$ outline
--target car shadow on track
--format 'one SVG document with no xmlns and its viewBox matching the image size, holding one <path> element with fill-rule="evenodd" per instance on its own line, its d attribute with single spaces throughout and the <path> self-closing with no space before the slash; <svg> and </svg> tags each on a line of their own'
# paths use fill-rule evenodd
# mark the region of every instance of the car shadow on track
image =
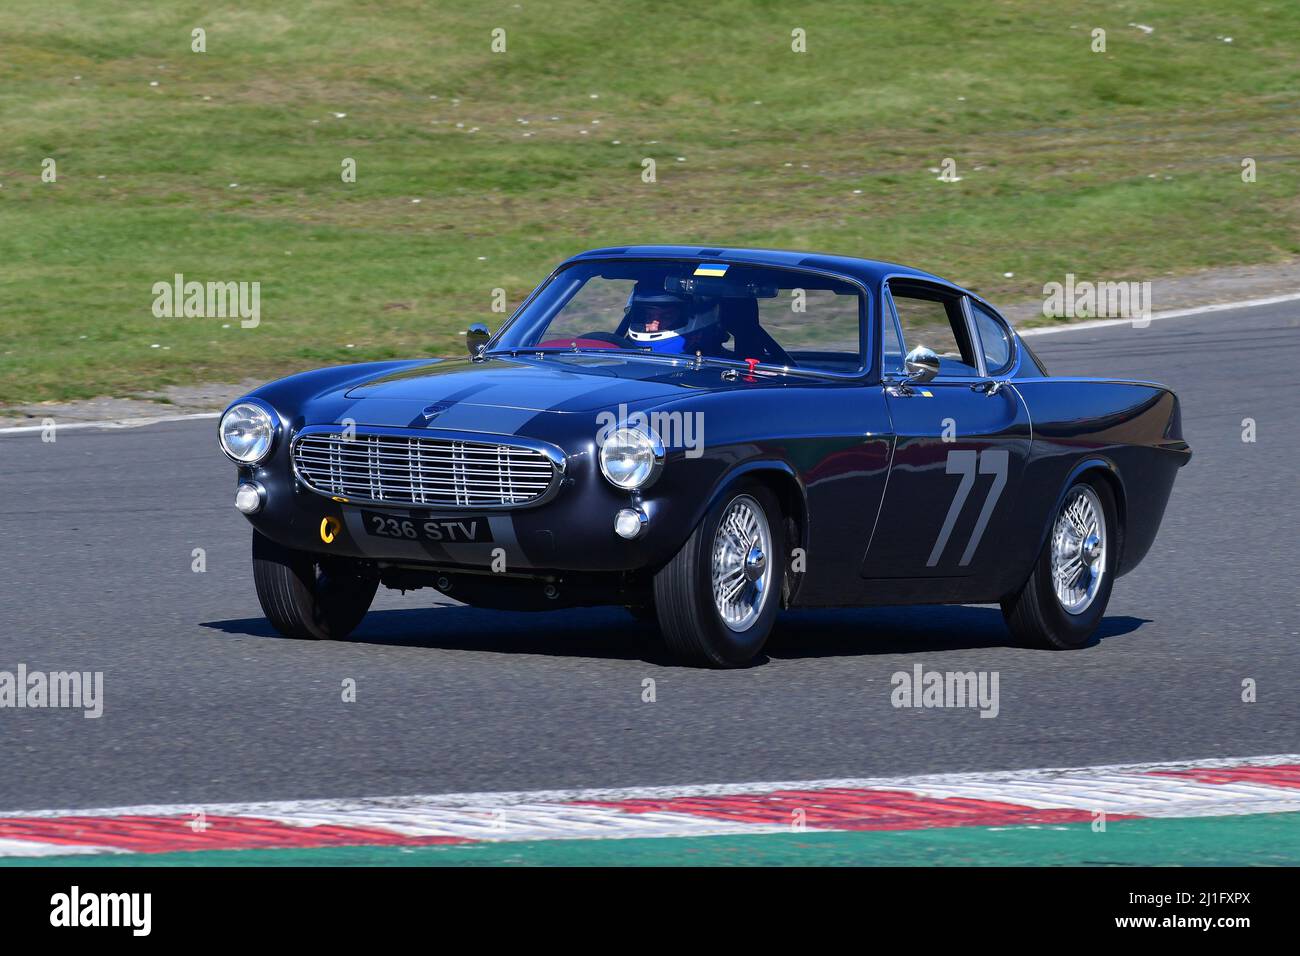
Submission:
<svg viewBox="0 0 1300 956">
<path fill-rule="evenodd" d="M 1000 608 L 983 606 L 945 605 L 787 611 L 781 616 L 765 650 L 771 658 L 782 659 L 898 654 L 1005 647 L 1021 649 L 1033 654 L 1035 648 L 1019 648 L 1006 627 Z M 1150 620 L 1119 615 L 1105 617 L 1086 647 L 1093 647 L 1108 639 L 1132 633 Z"/>
<path fill-rule="evenodd" d="M 544 612 L 516 612 L 480 609 L 463 606 L 442 606 L 425 608 L 371 610 L 346 643 L 387 646 L 637 661 L 664 664 L 672 663 L 659 646 L 652 628 L 635 620 L 620 608 L 569 609 Z M 201 626 L 235 634 L 291 640 L 276 632 L 264 617 L 234 620 L 204 622 Z"/>
<path fill-rule="evenodd" d="M 348 642 L 389 646 L 638 661 L 669 667 L 677 663 L 662 647 L 653 626 L 636 621 L 619 608 L 568 609 L 551 612 L 514 612 L 443 606 L 438 608 L 377 610 L 370 612 Z M 932 606 L 789 611 L 779 618 L 760 665 L 769 659 L 784 660 L 920 653 L 1015 646 L 997 608 L 968 606 Z M 201 626 L 226 633 L 286 640 L 263 617 L 206 622 Z M 1133 632 L 1149 621 L 1129 616 L 1106 617 L 1089 645 Z"/>
</svg>

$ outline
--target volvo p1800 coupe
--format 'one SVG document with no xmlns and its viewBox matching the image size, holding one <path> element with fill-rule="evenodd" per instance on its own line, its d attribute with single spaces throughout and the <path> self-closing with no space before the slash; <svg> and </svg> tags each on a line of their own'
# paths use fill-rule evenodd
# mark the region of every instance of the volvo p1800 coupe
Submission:
<svg viewBox="0 0 1300 956">
<path fill-rule="evenodd" d="M 590 250 L 561 264 L 494 335 L 477 322 L 467 330 L 468 357 L 348 365 L 303 373 L 263 386 L 231 405 L 219 422 L 220 446 L 239 468 L 234 504 L 253 523 L 252 564 L 260 604 L 276 630 L 301 638 L 344 638 L 362 621 L 379 587 L 430 588 L 473 606 L 517 610 L 613 604 L 656 624 L 670 651 L 684 659 L 717 667 L 744 666 L 760 653 L 781 608 L 998 602 L 1016 639 L 1052 648 L 1081 648 L 1099 625 L 1116 578 L 1135 568 L 1152 546 L 1178 469 L 1190 459 L 1176 395 L 1160 384 L 1051 376 L 1017 332 L 982 298 L 923 271 L 865 259 L 767 250 L 644 246 Z"/>
</svg>

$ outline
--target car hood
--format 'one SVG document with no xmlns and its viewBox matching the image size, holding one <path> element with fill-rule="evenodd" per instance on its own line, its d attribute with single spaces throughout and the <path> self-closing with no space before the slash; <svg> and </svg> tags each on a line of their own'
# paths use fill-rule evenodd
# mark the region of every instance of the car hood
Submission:
<svg viewBox="0 0 1300 956">
<path fill-rule="evenodd" d="M 686 359 L 674 365 L 662 361 L 584 353 L 549 353 L 542 357 L 492 357 L 482 360 L 443 360 L 402 368 L 349 388 L 345 396 L 352 400 L 379 399 L 398 402 L 415 402 L 448 408 L 459 406 L 506 408 L 537 412 L 585 412 L 624 404 L 631 405 L 652 404 L 677 398 L 693 390 L 715 390 L 734 386 L 722 379 L 722 369 L 714 364 L 696 368 Z"/>
</svg>

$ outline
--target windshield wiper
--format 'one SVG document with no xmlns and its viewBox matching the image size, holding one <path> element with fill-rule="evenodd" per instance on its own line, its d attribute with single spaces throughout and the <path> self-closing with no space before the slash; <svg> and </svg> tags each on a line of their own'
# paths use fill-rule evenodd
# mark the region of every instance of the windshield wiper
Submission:
<svg viewBox="0 0 1300 956">
<path fill-rule="evenodd" d="M 549 346 L 545 347 L 533 346 L 506 347 L 490 349 L 484 354 L 507 354 L 513 357 L 518 355 L 537 354 L 588 354 L 618 353 L 640 355 L 656 355 L 649 348 L 643 349 L 635 349 L 612 346 L 608 348 L 564 346 Z"/>
</svg>

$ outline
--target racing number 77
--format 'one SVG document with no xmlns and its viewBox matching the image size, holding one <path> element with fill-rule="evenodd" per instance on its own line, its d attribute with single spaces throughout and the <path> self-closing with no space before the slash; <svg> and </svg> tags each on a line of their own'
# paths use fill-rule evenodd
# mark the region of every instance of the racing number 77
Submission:
<svg viewBox="0 0 1300 956">
<path fill-rule="evenodd" d="M 1006 449 L 988 449 L 981 452 L 970 450 L 952 450 L 947 455 L 946 473 L 961 476 L 955 495 L 927 562 L 927 567 L 934 567 L 938 562 L 948 542 L 957 519 L 975 482 L 977 474 L 990 474 L 995 476 L 966 547 L 959 561 L 959 566 L 968 566 L 987 527 L 990 517 L 1007 481 L 1009 454 Z"/>
</svg>

